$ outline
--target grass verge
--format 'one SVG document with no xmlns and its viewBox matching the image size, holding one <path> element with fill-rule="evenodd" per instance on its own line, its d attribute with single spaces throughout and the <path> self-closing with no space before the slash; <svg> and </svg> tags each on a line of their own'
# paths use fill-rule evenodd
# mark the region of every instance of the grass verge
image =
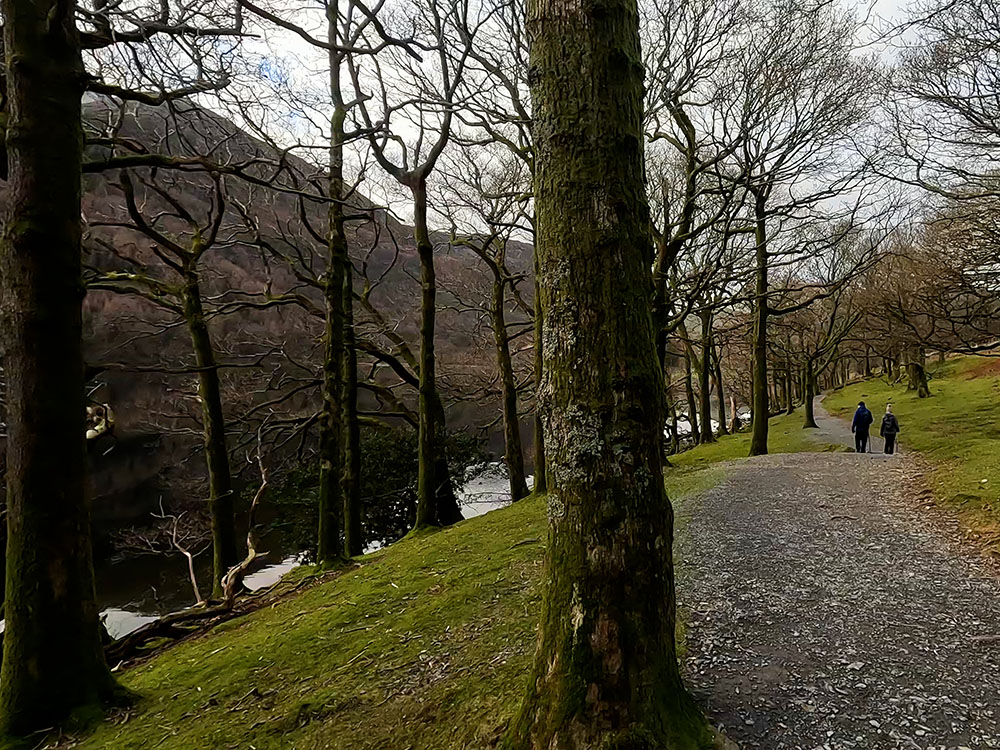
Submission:
<svg viewBox="0 0 1000 750">
<path fill-rule="evenodd" d="M 860 400 L 864 400 L 875 415 L 877 428 L 886 403 L 891 402 L 901 425 L 899 440 L 902 450 L 919 452 L 931 467 L 929 482 L 936 502 L 942 507 L 957 514 L 960 521 L 991 553 L 1000 554 L 1000 359 L 981 357 L 959 357 L 931 369 L 931 398 L 920 399 L 902 383 L 893 384 L 877 379 L 856 383 L 826 397 L 824 404 L 831 412 L 848 418 Z"/>
</svg>

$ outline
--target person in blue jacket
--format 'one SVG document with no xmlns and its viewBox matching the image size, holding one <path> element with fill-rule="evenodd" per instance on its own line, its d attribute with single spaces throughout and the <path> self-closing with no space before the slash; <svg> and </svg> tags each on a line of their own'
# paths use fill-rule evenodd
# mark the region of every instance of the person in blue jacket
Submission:
<svg viewBox="0 0 1000 750">
<path fill-rule="evenodd" d="M 872 413 L 866 408 L 865 403 L 860 401 L 852 422 L 852 432 L 855 437 L 855 446 L 858 453 L 866 453 L 869 437 L 869 429 L 874 420 Z"/>
</svg>

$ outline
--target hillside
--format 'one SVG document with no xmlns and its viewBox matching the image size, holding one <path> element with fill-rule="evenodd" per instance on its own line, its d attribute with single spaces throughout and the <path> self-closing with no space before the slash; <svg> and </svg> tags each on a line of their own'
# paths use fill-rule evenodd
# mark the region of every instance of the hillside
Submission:
<svg viewBox="0 0 1000 750">
<path fill-rule="evenodd" d="M 211 330 L 224 370 L 225 401 L 235 443 L 257 427 L 242 428 L 237 418 L 259 403 L 281 397 L 285 389 L 277 384 L 318 374 L 322 320 L 293 304 L 261 306 L 265 296 L 295 293 L 319 303 L 317 292 L 302 286 L 287 265 L 266 256 L 260 242 L 305 259 L 299 271 L 321 274 L 325 249 L 305 224 L 322 235 L 326 209 L 323 203 L 232 177 L 224 179 L 225 207 L 218 245 L 204 255 L 201 276 Z M 103 522 L 125 522 L 147 518 L 166 488 L 178 496 L 201 496 L 199 449 L 199 411 L 192 375 L 183 371 L 193 365 L 188 333 L 169 312 L 136 295 L 92 289 L 85 301 L 85 357 L 100 370 L 92 385 L 94 398 L 113 405 L 118 441 L 113 450 L 94 458 L 95 518 Z M 281 154 L 216 114 L 181 101 L 162 109 L 130 104 L 124 111 L 93 97 L 84 106 L 87 134 L 95 143 L 111 134 L 136 154 L 153 153 L 182 158 L 205 155 L 217 163 L 241 169 L 259 181 L 301 187 L 322 181 L 322 170 L 297 157 Z M 452 428 L 486 424 L 499 414 L 499 400 L 491 397 L 495 358 L 490 334 L 473 305 L 487 293 L 487 271 L 469 250 L 448 247 L 446 236 L 439 238 L 437 265 L 440 292 L 437 337 L 438 370 Z M 352 199 L 351 211 L 366 218 L 349 224 L 357 290 L 369 283 L 372 303 L 383 319 L 357 312 L 360 337 L 387 349 L 386 329 L 416 345 L 419 310 L 418 268 L 412 230 L 358 193 Z M 178 283 L 148 237 L 133 229 L 117 169 L 85 173 L 83 203 L 85 263 L 93 269 L 122 271 L 136 268 L 166 283 Z M 139 210 L 164 233 L 187 242 L 193 232 L 178 218 L 182 210 L 206 227 L 219 207 L 212 180 L 202 171 L 139 168 L 131 170 Z M 319 408 L 315 390 L 305 388 L 275 408 L 280 416 L 301 416 Z M 531 274 L 531 247 L 515 243 L 507 254 L 516 272 Z M 399 387 L 389 370 L 363 363 L 384 386 Z M 99 161 L 110 155 L 103 147 L 90 146 L 87 160 Z M 474 389 L 483 394 L 481 403 L 456 397 Z M 529 354 L 517 360 L 523 374 L 531 367 Z M 397 392 L 403 403 L 412 402 L 412 394 L 404 387 Z M 364 392 L 366 410 L 383 409 Z M 158 187 L 169 193 L 172 204 L 156 193 Z M 530 300 L 530 282 L 523 286 Z"/>
</svg>

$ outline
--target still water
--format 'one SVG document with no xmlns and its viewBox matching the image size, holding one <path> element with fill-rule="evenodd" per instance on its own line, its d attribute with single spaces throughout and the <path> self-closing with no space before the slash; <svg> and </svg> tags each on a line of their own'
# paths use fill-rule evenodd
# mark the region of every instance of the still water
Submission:
<svg viewBox="0 0 1000 750">
<path fill-rule="evenodd" d="M 114 637 L 120 637 L 161 616 L 194 604 L 194 596 L 190 585 L 186 559 L 181 555 L 155 555 L 151 554 L 112 559 L 98 564 L 95 571 L 98 601 L 109 633 Z M 470 482 L 458 493 L 464 518 L 482 515 L 509 503 L 509 488 L 503 464 L 495 463 L 484 473 Z M 270 586 L 302 562 L 303 553 L 276 534 L 264 534 L 259 548 L 267 553 L 245 579 L 246 588 L 257 590 Z M 207 589 L 210 580 L 211 556 L 207 551 L 197 558 L 197 572 L 200 585 Z M 528 477 L 529 487 L 533 478 Z"/>
</svg>

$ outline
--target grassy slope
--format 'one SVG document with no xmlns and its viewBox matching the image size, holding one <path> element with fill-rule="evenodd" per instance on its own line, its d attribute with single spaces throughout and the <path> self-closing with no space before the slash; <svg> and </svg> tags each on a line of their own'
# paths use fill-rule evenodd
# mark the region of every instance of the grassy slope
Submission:
<svg viewBox="0 0 1000 750">
<path fill-rule="evenodd" d="M 859 400 L 865 400 L 876 416 L 876 428 L 887 401 L 892 403 L 901 425 L 900 443 L 903 449 L 918 451 L 933 467 L 929 478 L 936 501 L 943 507 L 957 513 L 964 526 L 976 534 L 995 552 L 1000 552 L 1000 359 L 962 356 L 931 370 L 931 398 L 918 399 L 914 392 L 907 392 L 905 383 L 892 385 L 880 380 L 872 380 L 852 385 L 827 397 L 823 403 L 833 413 L 849 416 Z"/>
<path fill-rule="evenodd" d="M 210 748 L 314 748 L 463 750 L 488 746 L 517 708 L 533 651 L 546 528 L 544 501 L 532 498 L 441 532 L 408 539 L 363 559 L 365 563 L 334 580 L 323 582 L 270 608 L 221 626 L 208 635 L 181 644 L 121 675 L 124 684 L 144 697 L 132 710 L 101 724 L 75 748 L 198 750 Z M 665 480 L 674 503 L 717 484 L 725 472 L 716 462 L 745 455 L 749 437 L 741 434 L 679 455 Z M 774 419 L 774 450 L 807 450 L 814 447 L 799 429 L 801 415 Z"/>
</svg>

